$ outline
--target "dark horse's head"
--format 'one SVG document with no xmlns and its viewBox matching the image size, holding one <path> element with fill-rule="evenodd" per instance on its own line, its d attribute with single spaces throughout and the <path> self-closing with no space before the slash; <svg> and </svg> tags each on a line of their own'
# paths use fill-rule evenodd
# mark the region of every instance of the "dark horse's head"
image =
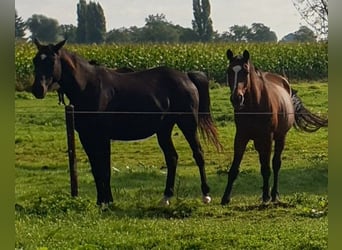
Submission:
<svg viewBox="0 0 342 250">
<path fill-rule="evenodd" d="M 243 54 L 241 55 L 234 56 L 232 51 L 229 48 L 226 53 L 229 63 L 227 70 L 227 83 L 231 91 L 230 99 L 233 106 L 235 110 L 241 110 L 245 105 L 245 96 L 249 83 L 249 76 L 250 70 L 249 61 L 250 55 L 248 51 L 244 50 Z"/>
<path fill-rule="evenodd" d="M 51 87 L 55 83 L 59 81 L 61 77 L 61 62 L 59 58 L 59 51 L 63 46 L 67 40 L 64 40 L 55 45 L 50 44 L 48 45 L 42 45 L 37 39 L 33 39 L 38 51 L 33 59 L 34 69 L 34 82 L 32 86 L 32 92 L 35 97 L 40 99 L 44 98 L 47 92 Z"/>
</svg>

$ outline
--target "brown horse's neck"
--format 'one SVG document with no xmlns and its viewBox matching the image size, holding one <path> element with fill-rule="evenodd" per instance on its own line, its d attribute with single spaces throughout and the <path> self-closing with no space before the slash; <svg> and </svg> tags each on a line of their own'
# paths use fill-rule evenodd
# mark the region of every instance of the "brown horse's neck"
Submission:
<svg viewBox="0 0 342 250">
<path fill-rule="evenodd" d="M 277 90 L 275 87 L 276 83 L 268 78 L 266 73 L 259 70 L 253 67 L 253 71 L 251 67 L 250 82 L 250 89 L 252 101 L 252 105 L 255 107 L 254 111 L 263 112 L 270 114 L 272 127 L 275 128 L 278 126 L 278 114 L 281 108 L 280 106 L 279 95 Z"/>
<path fill-rule="evenodd" d="M 260 70 L 256 69 L 252 63 L 249 63 L 249 75 L 247 91 L 249 92 L 250 104 L 251 108 L 255 108 L 260 109 L 260 106 L 264 105 L 263 102 L 264 90 L 265 92 L 264 84 L 264 80 L 262 76 L 262 72 Z"/>
</svg>

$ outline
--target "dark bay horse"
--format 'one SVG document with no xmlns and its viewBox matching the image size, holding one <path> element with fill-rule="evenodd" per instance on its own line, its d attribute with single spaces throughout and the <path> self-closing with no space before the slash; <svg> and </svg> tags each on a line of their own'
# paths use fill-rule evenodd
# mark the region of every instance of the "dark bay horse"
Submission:
<svg viewBox="0 0 342 250">
<path fill-rule="evenodd" d="M 62 88 L 58 88 L 57 90 L 58 96 L 58 104 L 62 105 L 66 105 L 64 97 L 64 93 Z M 114 69 L 116 72 L 121 73 L 134 72 L 134 70 L 128 67 L 124 67 L 120 68 Z M 95 60 L 91 60 L 90 59 L 89 64 L 97 66 L 102 66 Z"/>
<path fill-rule="evenodd" d="M 114 70 L 101 66 L 93 65 L 79 56 L 64 49 L 65 40 L 55 44 L 43 45 L 35 39 L 35 44 L 38 50 L 33 60 L 35 77 L 32 89 L 33 95 L 37 98 L 44 98 L 51 84 L 57 82 L 74 107 L 75 111 L 75 127 L 83 147 L 89 159 L 97 190 L 97 205 L 107 205 L 113 201 L 110 183 L 111 174 L 110 145 L 110 140 L 137 140 L 149 137 L 156 133 L 158 142 L 164 154 L 167 167 L 167 175 L 164 193 L 164 203 L 169 205 L 169 200 L 173 195 L 178 156 L 172 141 L 171 135 L 174 124 L 179 127 L 191 147 L 194 159 L 199 169 L 203 202 L 210 202 L 209 189 L 206 177 L 204 156 L 199 139 L 197 129 L 212 143 L 219 149 L 221 145 L 218 139 L 217 130 L 213 122 L 210 110 L 209 83 L 206 75 L 196 74 L 189 74 L 165 67 L 159 67 L 144 71 L 128 73 L 119 73 Z"/>
<path fill-rule="evenodd" d="M 239 167 L 248 142 L 253 139 L 255 148 L 259 155 L 259 159 L 261 167 L 261 174 L 263 178 L 263 184 L 262 201 L 267 203 L 270 199 L 274 202 L 278 201 L 279 197 L 278 190 L 278 176 L 281 165 L 281 155 L 284 148 L 286 134 L 292 126 L 304 131 L 313 132 L 322 127 L 328 127 L 328 120 L 315 115 L 305 108 L 301 100 L 292 88 L 286 78 L 274 73 L 266 72 L 256 69 L 251 61 L 249 52 L 245 50 L 242 55 L 234 56 L 232 51 L 228 48 L 227 55 L 229 62 L 227 70 L 227 80 L 231 93 L 230 100 L 234 109 L 234 116 L 236 127 L 236 132 L 234 142 L 234 156 L 232 164 L 228 173 L 228 182 L 223 196 L 221 202 L 222 205 L 227 205 L 230 201 L 233 183 L 237 177 L 239 172 Z M 272 166 L 274 178 L 273 186 L 269 194 L 269 180 L 271 173 L 270 163 L 273 140 L 274 142 L 274 154 L 272 160 Z"/>
</svg>

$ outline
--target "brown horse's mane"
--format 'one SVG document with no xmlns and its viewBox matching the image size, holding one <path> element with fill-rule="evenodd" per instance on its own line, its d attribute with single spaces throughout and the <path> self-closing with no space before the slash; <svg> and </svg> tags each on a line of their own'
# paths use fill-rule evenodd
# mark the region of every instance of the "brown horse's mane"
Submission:
<svg viewBox="0 0 342 250">
<path fill-rule="evenodd" d="M 278 116 L 279 112 L 282 112 L 284 108 L 280 105 L 284 104 L 279 100 L 280 98 L 279 92 L 276 86 L 277 85 L 284 87 L 282 82 L 278 83 L 274 81 L 278 81 L 287 80 L 279 75 L 273 74 L 269 75 L 270 73 L 263 71 L 255 67 L 249 59 L 249 70 L 250 76 L 249 81 L 252 103 L 253 107 L 257 107 L 257 112 L 263 112 L 268 113 L 272 115 L 272 125 L 275 129 L 278 125 Z"/>
</svg>

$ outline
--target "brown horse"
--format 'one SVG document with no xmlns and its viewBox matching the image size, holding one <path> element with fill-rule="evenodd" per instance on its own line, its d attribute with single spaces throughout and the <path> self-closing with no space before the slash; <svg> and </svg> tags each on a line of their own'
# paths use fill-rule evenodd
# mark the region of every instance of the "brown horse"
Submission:
<svg viewBox="0 0 342 250">
<path fill-rule="evenodd" d="M 44 98 L 51 84 L 57 82 L 74 107 L 75 111 L 75 127 L 83 147 L 89 159 L 97 190 L 97 204 L 101 205 L 113 202 L 110 184 L 111 172 L 110 161 L 110 140 L 122 140 L 126 141 L 146 138 L 156 134 L 160 146 L 164 154 L 167 168 L 167 176 L 164 197 L 165 204 L 169 204 L 169 200 L 173 195 L 175 178 L 178 156 L 172 141 L 171 135 L 174 125 L 178 126 L 183 133 L 192 150 L 193 156 L 200 172 L 201 188 L 204 202 L 210 202 L 209 189 L 206 177 L 204 157 L 197 131 L 197 127 L 218 149 L 221 145 L 218 139 L 217 130 L 212 120 L 210 111 L 209 84 L 207 76 L 198 74 L 192 75 L 165 67 L 159 67 L 144 71 L 128 73 L 119 73 L 114 70 L 101 66 L 92 65 L 86 60 L 75 54 L 64 49 L 65 40 L 56 44 L 42 45 L 37 39 L 35 42 L 38 51 L 33 60 L 35 77 L 32 88 L 32 92 L 36 98 Z"/>
<path fill-rule="evenodd" d="M 259 155 L 259 159 L 261 167 L 261 174 L 263 178 L 263 189 L 262 198 L 263 202 L 267 202 L 271 199 L 274 203 L 279 199 L 278 186 L 278 176 L 281 165 L 281 155 L 284 148 L 286 134 L 293 125 L 297 128 L 309 132 L 313 132 L 322 127 L 328 127 L 328 120 L 322 118 L 315 115 L 307 110 L 300 99 L 292 89 L 287 79 L 277 74 L 262 71 L 255 68 L 251 61 L 249 52 L 245 50 L 242 55 L 234 56 L 230 48 L 227 52 L 227 57 L 229 61 L 229 65 L 227 69 L 227 80 L 231 93 L 230 100 L 234 109 L 234 116 L 236 127 L 236 132 L 234 142 L 234 158 L 228 174 L 228 182 L 223 196 L 221 202 L 222 206 L 230 202 L 233 183 L 237 177 L 239 172 L 239 167 L 247 144 L 249 140 L 253 140 L 255 148 Z M 269 190 L 269 180 L 271 173 L 270 163 L 273 140 L 274 142 L 274 153 L 272 161 L 272 166 L 274 178 L 273 186 L 270 195 Z"/>
</svg>

